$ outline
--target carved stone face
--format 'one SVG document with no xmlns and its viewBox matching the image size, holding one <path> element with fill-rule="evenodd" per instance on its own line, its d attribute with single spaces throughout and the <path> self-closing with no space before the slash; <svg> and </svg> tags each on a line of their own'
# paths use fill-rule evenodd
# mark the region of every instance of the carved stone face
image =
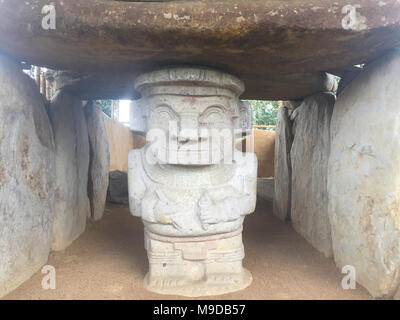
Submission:
<svg viewBox="0 0 400 320">
<path fill-rule="evenodd" d="M 142 118 L 141 123 L 145 124 L 141 130 L 146 132 L 148 141 L 154 156 L 162 163 L 186 165 L 204 165 L 220 163 L 222 159 L 232 158 L 234 149 L 235 138 L 241 136 L 243 130 L 251 126 L 251 112 L 249 106 L 238 99 L 238 92 L 230 88 L 219 87 L 218 81 L 222 81 L 220 77 L 211 78 L 208 82 L 216 81 L 216 86 L 205 86 L 200 79 L 197 84 L 189 77 L 199 77 L 197 73 L 192 74 L 188 72 L 180 74 L 178 68 L 178 76 L 189 79 L 179 83 L 169 82 L 163 79 L 162 84 L 158 83 L 151 84 L 155 79 L 165 77 L 163 73 L 157 74 L 157 77 L 145 77 L 143 81 L 147 81 L 147 85 L 143 90 L 141 99 L 135 103 L 134 113 L 139 114 Z"/>
<path fill-rule="evenodd" d="M 163 147 L 159 139 L 155 142 L 159 143 L 157 153 L 159 160 L 170 164 L 193 165 L 218 164 L 225 156 L 232 157 L 235 137 L 242 134 L 241 126 L 245 120 L 240 118 L 240 101 L 234 98 L 217 96 L 205 97 L 169 95 L 157 95 L 146 99 L 147 115 L 147 132 L 150 137 L 154 134 L 158 136 L 165 135 L 165 143 Z M 246 116 L 242 112 L 242 117 Z"/>
</svg>

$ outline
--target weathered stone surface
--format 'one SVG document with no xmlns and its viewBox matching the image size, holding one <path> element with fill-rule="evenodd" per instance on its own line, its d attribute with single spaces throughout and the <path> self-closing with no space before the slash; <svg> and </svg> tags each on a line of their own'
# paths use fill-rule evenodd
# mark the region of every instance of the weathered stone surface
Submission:
<svg viewBox="0 0 400 320">
<path fill-rule="evenodd" d="M 343 90 L 336 103 L 331 122 L 331 152 L 329 162 L 328 187 L 329 199 L 329 212 L 332 230 L 334 257 L 338 266 L 351 265 L 356 269 L 357 281 L 375 297 L 393 296 L 399 287 L 400 281 L 400 155 L 400 77 L 400 51 L 394 51 L 369 66 Z"/>
<path fill-rule="evenodd" d="M 299 98 L 321 91 L 310 85 L 309 79 L 318 77 L 321 71 L 339 70 L 357 64 L 369 62 L 387 50 L 400 44 L 400 3 L 395 0 L 376 1 L 372 0 L 355 1 L 343 0 L 303 0 L 281 1 L 277 0 L 197 1 L 178 1 L 169 3 L 129 2 L 96 0 L 54 1 L 56 12 L 56 30 L 42 29 L 43 7 L 49 4 L 48 0 L 19 1 L 4 0 L 0 4 L 0 50 L 33 64 L 44 66 L 57 70 L 92 71 L 108 71 L 117 75 L 119 71 L 142 73 L 169 64 L 189 64 L 205 65 L 234 73 L 244 81 L 247 88 L 246 98 L 287 99 Z"/>
<path fill-rule="evenodd" d="M 273 213 L 282 220 L 285 221 L 290 219 L 291 186 L 291 170 L 290 151 L 293 139 L 291 129 L 291 124 L 288 115 L 288 109 L 284 107 L 278 109 L 275 144 L 275 162 L 274 166 L 275 188 L 275 193 L 273 205 Z"/>
<path fill-rule="evenodd" d="M 275 187 L 274 188 L 275 179 L 273 178 L 258 178 L 257 181 L 257 196 L 262 198 L 268 201 L 273 201 L 274 197 Z"/>
<path fill-rule="evenodd" d="M 160 70 L 140 75 L 135 82 L 135 88 L 143 95 L 135 106 L 143 111 L 138 113 L 146 123 L 136 131 L 147 133 L 147 143 L 143 148 L 129 152 L 128 169 L 129 201 L 131 213 L 142 218 L 145 227 L 146 245 L 149 261 L 149 270 L 144 283 L 146 288 L 159 293 L 192 296 L 219 294 L 240 290 L 248 286 L 252 280 L 250 273 L 243 268 L 244 249 L 241 235 L 244 218 L 255 210 L 257 186 L 257 159 L 254 153 L 242 153 L 233 146 L 237 139 L 250 132 L 252 127 L 251 103 L 240 101 L 239 97 L 244 90 L 244 84 L 235 76 L 212 69 L 196 67 L 180 67 Z"/>
<path fill-rule="evenodd" d="M 53 72 L 48 77 L 53 83 L 55 90 L 65 90 L 83 100 L 112 99 L 136 99 L 141 96 L 134 89 L 132 85 L 139 74 L 138 70 L 125 71 L 83 72 L 61 71 Z M 280 75 L 254 79 L 249 79 L 245 78 L 248 87 L 241 97 L 244 99 L 267 99 L 271 100 L 292 99 L 302 98 L 318 92 L 327 91 L 333 91 L 337 86 L 335 78 L 331 75 L 324 72 L 311 72 L 286 75 Z"/>
<path fill-rule="evenodd" d="M 393 298 L 395 300 L 400 300 L 400 287 L 399 289 Z"/>
<path fill-rule="evenodd" d="M 118 121 L 110 118 L 105 114 L 103 116 L 105 120 L 106 130 L 107 135 L 109 143 L 110 157 L 110 166 L 109 171 L 115 171 L 117 170 L 126 172 L 128 167 L 128 155 L 131 150 L 135 148 L 137 144 L 134 136 L 128 127 L 124 125 Z"/>
<path fill-rule="evenodd" d="M 108 139 L 105 124 L 105 119 L 101 107 L 92 103 L 88 103 L 85 108 L 85 113 L 89 138 L 90 150 L 89 176 L 88 187 L 88 194 L 90 203 L 91 217 L 94 220 L 99 220 L 102 218 L 106 201 L 107 191 L 109 179 L 110 153 Z"/>
<path fill-rule="evenodd" d="M 302 104 L 295 110 L 291 116 L 293 123 L 293 130 L 294 138 L 290 154 L 292 171 L 291 200 L 290 216 L 294 229 L 318 250 L 328 257 L 332 256 L 332 247 L 331 230 L 328 213 L 328 197 L 327 186 L 328 164 L 330 149 L 330 125 L 335 99 L 335 95 L 328 93 L 322 93 L 310 97 L 304 100 Z"/>
<path fill-rule="evenodd" d="M 128 180 L 127 172 L 124 172 L 117 170 L 109 173 L 109 182 L 107 194 L 107 201 L 111 203 L 127 205 L 129 204 Z"/>
<path fill-rule="evenodd" d="M 134 90 L 132 83 L 133 84 L 138 74 L 135 71 L 131 72 L 117 71 L 119 72 L 85 72 L 87 73 L 68 71 L 51 71 L 47 73 L 47 77 L 52 83 L 54 90 L 64 90 L 78 97 L 82 100 L 124 99 L 128 100 L 139 98 L 139 94 Z"/>
<path fill-rule="evenodd" d="M 46 263 L 50 249 L 54 207 L 55 180 L 55 166 L 54 143 L 51 127 L 44 105 L 44 101 L 35 83 L 22 72 L 18 64 L 0 55 L 0 227 L 0 297 L 16 288 L 36 272 Z"/>
<path fill-rule="evenodd" d="M 337 96 L 339 96 L 346 86 L 353 80 L 357 77 L 357 75 L 361 73 L 363 69 L 363 67 L 359 66 L 353 66 L 345 70 L 341 70 L 340 74 L 337 75 L 341 77 L 340 82 L 338 86 L 337 92 Z"/>
<path fill-rule="evenodd" d="M 62 91 L 57 93 L 51 102 L 50 109 L 50 117 L 52 122 L 55 137 L 56 155 L 56 186 L 55 211 L 52 244 L 52 250 L 63 250 L 73 242 L 85 230 L 86 220 L 90 215 L 90 208 L 88 196 L 89 143 L 87 126 L 81 100 Z"/>
<path fill-rule="evenodd" d="M 275 131 L 257 129 L 253 129 L 252 134 L 243 139 L 240 139 L 236 144 L 236 148 L 244 152 L 253 152 L 256 154 L 258 161 L 258 178 L 266 178 L 274 176 L 275 138 L 276 134 Z"/>
<path fill-rule="evenodd" d="M 283 101 L 283 106 L 288 109 L 289 109 L 289 115 L 297 108 L 301 105 L 303 101 L 301 100 L 293 100 L 289 101 Z"/>
</svg>

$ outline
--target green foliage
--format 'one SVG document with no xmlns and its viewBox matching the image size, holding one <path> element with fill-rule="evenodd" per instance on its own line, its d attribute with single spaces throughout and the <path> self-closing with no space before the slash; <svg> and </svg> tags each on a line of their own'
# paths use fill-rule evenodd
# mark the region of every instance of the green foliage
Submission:
<svg viewBox="0 0 400 320">
<path fill-rule="evenodd" d="M 277 101 L 270 101 L 252 100 L 247 101 L 250 102 L 252 106 L 253 112 L 253 124 L 256 125 L 276 125 L 277 114 L 279 107 L 279 105 Z"/>
<path fill-rule="evenodd" d="M 35 66 L 32 65 L 30 69 L 31 70 L 26 71 L 26 72 L 31 78 L 35 78 Z"/>
<path fill-rule="evenodd" d="M 337 82 L 338 86 L 339 89 L 340 80 L 341 82 L 341 77 L 337 76 L 334 76 Z M 336 96 L 337 94 L 337 90 L 333 93 L 335 93 Z"/>
<path fill-rule="evenodd" d="M 103 112 L 111 118 L 112 110 L 112 100 L 95 100 L 96 104 L 100 105 L 102 109 Z"/>
</svg>

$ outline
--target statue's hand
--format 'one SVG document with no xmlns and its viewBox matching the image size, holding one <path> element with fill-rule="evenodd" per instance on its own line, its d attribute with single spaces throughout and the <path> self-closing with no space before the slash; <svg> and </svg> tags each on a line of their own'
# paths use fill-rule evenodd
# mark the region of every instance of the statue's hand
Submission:
<svg viewBox="0 0 400 320">
<path fill-rule="evenodd" d="M 219 223 L 220 221 L 217 217 L 217 211 L 215 206 L 213 205 L 209 205 L 211 206 L 199 206 L 198 209 L 198 215 L 202 224 L 203 228 L 206 230 L 208 229 L 209 225 Z"/>
<path fill-rule="evenodd" d="M 166 198 L 164 194 L 163 193 L 160 197 L 160 193 L 158 193 L 159 199 L 155 207 L 156 217 L 157 215 L 157 222 L 163 224 L 170 224 L 174 225 L 175 228 L 180 229 L 181 229 L 181 224 L 177 221 L 177 217 L 182 210 L 180 205 L 170 201 Z"/>
</svg>

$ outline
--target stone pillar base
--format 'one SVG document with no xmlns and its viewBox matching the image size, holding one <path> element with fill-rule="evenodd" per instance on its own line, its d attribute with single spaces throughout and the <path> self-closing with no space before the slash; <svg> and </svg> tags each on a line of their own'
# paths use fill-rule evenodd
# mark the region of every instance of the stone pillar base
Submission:
<svg viewBox="0 0 400 320">
<path fill-rule="evenodd" d="M 149 260 L 149 271 L 144 280 L 144 285 L 147 290 L 162 294 L 177 295 L 192 297 L 223 294 L 241 290 L 250 285 L 252 281 L 252 274 L 241 266 L 244 255 L 244 249 L 242 241 L 242 228 L 234 232 L 211 236 L 195 237 L 167 237 L 154 234 L 146 230 L 145 235 L 145 244 Z"/>
</svg>

